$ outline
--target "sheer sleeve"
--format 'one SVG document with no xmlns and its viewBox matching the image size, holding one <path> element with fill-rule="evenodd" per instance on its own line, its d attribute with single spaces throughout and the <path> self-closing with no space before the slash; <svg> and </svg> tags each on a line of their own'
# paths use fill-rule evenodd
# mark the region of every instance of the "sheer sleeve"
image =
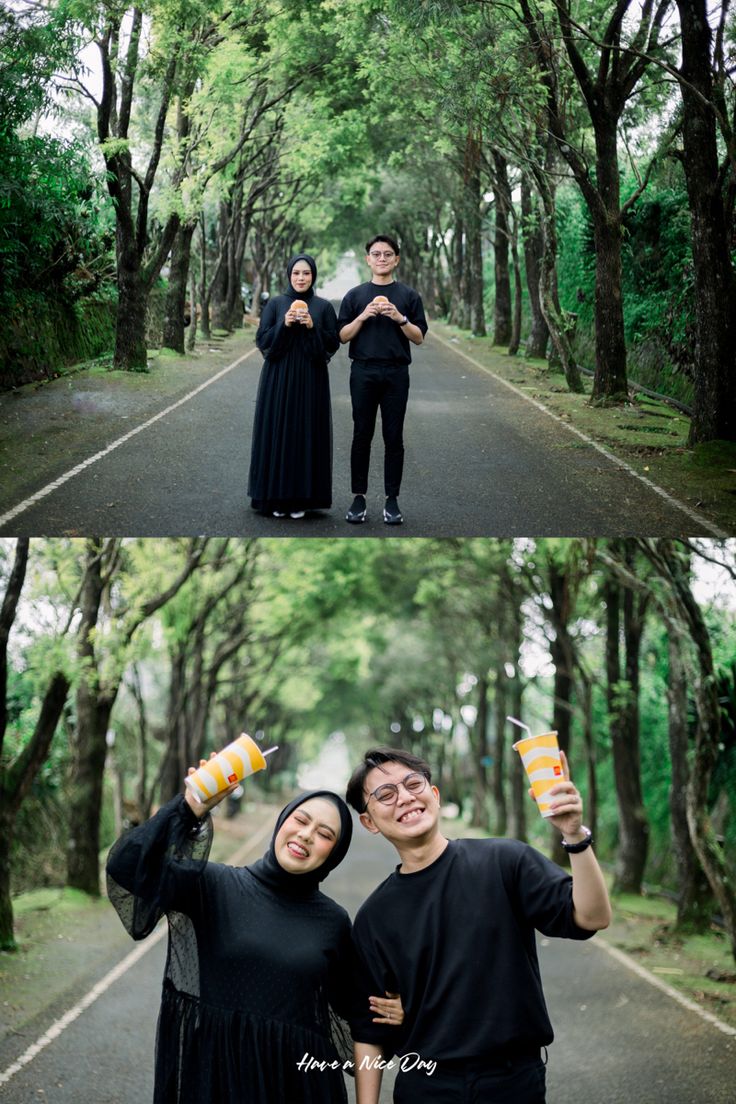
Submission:
<svg viewBox="0 0 736 1104">
<path fill-rule="evenodd" d="M 268 302 L 264 309 L 256 336 L 256 345 L 267 359 L 273 360 L 281 356 L 289 346 L 292 335 L 284 321 L 286 309 L 282 296 Z"/>
<path fill-rule="evenodd" d="M 162 915 L 172 909 L 189 915 L 198 897 L 199 881 L 207 862 L 213 835 L 211 816 L 201 822 L 195 817 L 181 793 L 161 808 L 150 820 L 126 833 L 112 847 L 106 865 L 108 896 L 127 931 L 136 940 L 142 939 L 152 932 Z"/>
</svg>

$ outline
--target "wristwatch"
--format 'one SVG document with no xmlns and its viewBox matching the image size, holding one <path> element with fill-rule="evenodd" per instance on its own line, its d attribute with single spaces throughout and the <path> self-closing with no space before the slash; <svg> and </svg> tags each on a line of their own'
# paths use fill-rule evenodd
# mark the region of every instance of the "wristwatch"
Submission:
<svg viewBox="0 0 736 1104">
<path fill-rule="evenodd" d="M 402 327 L 408 324 L 408 318 L 405 314 L 403 317 L 403 321 L 399 322 L 399 326 Z"/>
<path fill-rule="evenodd" d="M 581 826 L 581 830 L 586 834 L 586 838 L 577 843 L 569 843 L 562 839 L 561 844 L 562 848 L 569 853 L 576 854 L 585 850 L 593 844 L 593 836 L 591 830 L 585 826 Z"/>
</svg>

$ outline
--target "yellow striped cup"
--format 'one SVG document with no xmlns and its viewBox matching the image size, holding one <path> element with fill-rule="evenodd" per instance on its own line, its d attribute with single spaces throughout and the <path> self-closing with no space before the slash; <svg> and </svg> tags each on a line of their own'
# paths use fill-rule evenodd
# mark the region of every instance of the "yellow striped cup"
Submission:
<svg viewBox="0 0 736 1104">
<path fill-rule="evenodd" d="M 185 783 L 189 786 L 200 801 L 204 802 L 226 789 L 235 782 L 243 779 L 266 767 L 266 759 L 255 741 L 248 734 L 243 734 L 206 763 L 186 778 Z"/>
<path fill-rule="evenodd" d="M 543 796 L 555 785 L 564 780 L 564 775 L 557 738 L 557 732 L 553 731 L 525 738 L 513 744 L 513 748 L 519 752 L 542 817 L 554 816 L 548 801 L 543 800 Z"/>
</svg>

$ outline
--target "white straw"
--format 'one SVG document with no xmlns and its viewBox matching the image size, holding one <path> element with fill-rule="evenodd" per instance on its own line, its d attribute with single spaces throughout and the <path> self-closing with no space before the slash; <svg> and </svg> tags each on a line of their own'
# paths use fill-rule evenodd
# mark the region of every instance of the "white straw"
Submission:
<svg viewBox="0 0 736 1104">
<path fill-rule="evenodd" d="M 523 729 L 527 731 L 529 737 L 531 737 L 531 732 L 528 726 L 524 724 L 516 718 L 507 715 L 506 719 L 510 722 Z"/>
<path fill-rule="evenodd" d="M 277 750 L 278 750 L 278 746 L 274 746 L 274 747 L 262 752 L 264 758 L 271 754 Z"/>
</svg>

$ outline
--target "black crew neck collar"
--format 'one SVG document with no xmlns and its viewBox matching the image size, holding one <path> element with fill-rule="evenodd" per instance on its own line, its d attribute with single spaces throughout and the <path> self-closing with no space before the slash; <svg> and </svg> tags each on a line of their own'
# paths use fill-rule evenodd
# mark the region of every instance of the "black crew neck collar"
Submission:
<svg viewBox="0 0 736 1104">
<path fill-rule="evenodd" d="M 453 841 L 448 839 L 447 845 L 438 857 L 426 866 L 418 870 L 404 873 L 400 871 L 401 863 L 395 869 L 395 873 L 401 880 L 418 878 L 429 875 L 438 868 L 438 867 L 449 854 L 451 850 Z"/>
</svg>

